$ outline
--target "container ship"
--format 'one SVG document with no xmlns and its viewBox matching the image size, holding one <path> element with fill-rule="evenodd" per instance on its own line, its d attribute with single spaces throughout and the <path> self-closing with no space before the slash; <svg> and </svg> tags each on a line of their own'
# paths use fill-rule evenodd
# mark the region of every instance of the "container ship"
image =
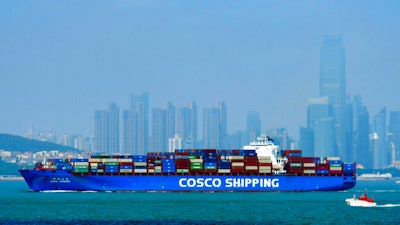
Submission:
<svg viewBox="0 0 400 225">
<path fill-rule="evenodd" d="M 263 136 L 239 150 L 191 149 L 178 149 L 173 152 L 151 152 L 146 155 L 93 155 L 87 158 L 68 158 L 64 159 L 56 158 L 37 163 L 34 168 L 19 170 L 31 190 L 36 191 L 160 191 L 174 192 L 207 191 L 214 192 L 225 191 L 260 192 L 283 191 L 334 191 L 350 189 L 356 185 L 356 163 L 345 163 L 336 157 L 302 157 L 302 150 L 280 150 L 268 136 Z"/>
</svg>

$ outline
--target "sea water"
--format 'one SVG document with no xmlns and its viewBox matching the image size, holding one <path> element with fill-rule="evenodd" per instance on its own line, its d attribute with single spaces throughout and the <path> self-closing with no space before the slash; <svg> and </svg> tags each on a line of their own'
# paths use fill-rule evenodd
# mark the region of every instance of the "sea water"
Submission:
<svg viewBox="0 0 400 225">
<path fill-rule="evenodd" d="M 289 192 L 243 193 L 239 192 L 205 193 L 119 192 L 31 192 L 24 181 L 0 181 L 0 224 L 206 224 L 347 224 L 400 224 L 400 185 L 393 180 L 385 180 L 383 181 L 358 181 L 356 187 L 347 191 L 331 192 Z M 370 196 L 374 196 L 378 206 L 366 208 L 362 207 L 350 207 L 345 203 L 345 199 L 362 194 L 366 188 Z"/>
</svg>

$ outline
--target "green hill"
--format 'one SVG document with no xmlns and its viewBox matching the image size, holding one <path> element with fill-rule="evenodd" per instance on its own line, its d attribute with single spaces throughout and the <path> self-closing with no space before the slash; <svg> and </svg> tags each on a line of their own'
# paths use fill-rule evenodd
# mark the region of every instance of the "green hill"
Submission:
<svg viewBox="0 0 400 225">
<path fill-rule="evenodd" d="M 28 152 L 49 151 L 53 150 L 57 150 L 61 152 L 70 151 L 78 151 L 77 149 L 70 147 L 53 143 L 29 139 L 20 136 L 8 134 L 0 134 L 0 149 L 2 150 L 11 151 Z"/>
</svg>

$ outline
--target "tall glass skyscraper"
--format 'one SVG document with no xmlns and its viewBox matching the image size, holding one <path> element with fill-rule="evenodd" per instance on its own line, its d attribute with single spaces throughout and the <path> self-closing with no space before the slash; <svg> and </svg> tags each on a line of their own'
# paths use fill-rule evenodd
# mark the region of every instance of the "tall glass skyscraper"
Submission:
<svg viewBox="0 0 400 225">
<path fill-rule="evenodd" d="M 346 149 L 346 139 L 344 122 L 346 98 L 345 63 L 345 50 L 343 45 L 342 36 L 328 35 L 323 38 L 324 40 L 321 49 L 320 74 L 320 96 L 328 96 L 328 102 L 332 105 L 333 113 L 333 122 L 335 129 L 335 144 L 336 146 L 335 153 L 343 159 L 346 160 L 346 151 L 350 151 L 350 149 Z"/>
<path fill-rule="evenodd" d="M 227 108 L 225 102 L 219 102 L 218 107 L 208 108 L 204 109 L 203 114 L 203 147 L 205 148 L 220 149 L 224 147 L 224 140 L 227 136 Z"/>
<path fill-rule="evenodd" d="M 377 113 L 373 119 L 372 130 L 372 138 L 370 139 L 373 143 L 369 146 L 372 147 L 371 153 L 372 152 L 373 154 L 373 169 L 380 169 L 387 165 L 388 165 L 388 152 L 386 148 L 386 137 L 387 133 L 386 128 L 386 108 L 383 108 L 382 110 Z"/>
<path fill-rule="evenodd" d="M 389 133 L 388 142 L 390 148 L 391 154 L 391 161 L 396 161 L 400 160 L 400 111 L 391 111 L 390 114 L 388 132 Z"/>
<path fill-rule="evenodd" d="M 119 107 L 114 103 L 110 103 L 107 110 L 95 110 L 95 150 L 99 152 L 108 153 L 120 153 L 119 138 Z"/>
<path fill-rule="evenodd" d="M 259 113 L 255 111 L 249 111 L 247 114 L 247 130 L 248 138 L 247 142 L 249 143 L 256 140 L 261 134 L 261 121 L 259 117 Z"/>
<path fill-rule="evenodd" d="M 167 151 L 167 139 L 168 141 L 166 134 L 166 114 L 167 114 L 165 109 L 158 108 L 154 108 L 152 111 L 152 134 L 151 138 L 152 142 L 150 151 L 155 152 L 163 152 Z"/>
<path fill-rule="evenodd" d="M 357 163 L 362 165 L 366 168 L 372 168 L 372 153 L 369 147 L 369 134 L 370 130 L 369 121 L 369 114 L 365 105 L 362 103 L 361 96 L 354 96 L 353 101 L 353 144 L 352 148 L 353 148 L 354 159 Z"/>
<path fill-rule="evenodd" d="M 197 106 L 195 102 L 190 102 L 188 106 L 186 107 L 179 108 L 177 115 L 177 128 L 176 126 L 178 137 L 182 139 L 183 143 L 182 147 L 190 149 L 191 148 L 195 148 L 197 140 Z"/>
<path fill-rule="evenodd" d="M 303 130 L 303 132 L 308 131 L 312 133 L 304 133 L 301 135 L 310 138 L 311 136 L 314 140 L 306 147 L 310 148 L 305 151 L 315 156 L 335 156 L 335 141 L 333 121 L 332 113 L 332 105 L 329 103 L 327 95 L 319 98 L 309 98 L 308 102 L 307 113 L 307 130 Z"/>
<path fill-rule="evenodd" d="M 131 95 L 129 101 L 129 109 L 123 112 L 123 147 L 124 153 L 129 154 L 137 154 L 135 155 L 146 154 L 149 150 L 149 96 L 147 92 L 143 92 L 139 95 Z"/>
</svg>

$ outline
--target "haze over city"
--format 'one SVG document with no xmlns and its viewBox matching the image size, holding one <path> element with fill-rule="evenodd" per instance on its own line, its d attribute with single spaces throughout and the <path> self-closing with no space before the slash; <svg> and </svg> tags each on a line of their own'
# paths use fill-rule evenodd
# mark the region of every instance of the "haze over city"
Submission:
<svg viewBox="0 0 400 225">
<path fill-rule="evenodd" d="M 128 95 L 145 91 L 149 93 L 150 107 L 164 107 L 169 100 L 177 106 L 185 105 L 190 101 L 197 101 L 200 117 L 202 108 L 215 106 L 218 101 L 225 101 L 228 109 L 228 132 L 245 129 L 247 111 L 259 111 L 263 130 L 278 127 L 287 127 L 290 136 L 298 137 L 299 127 L 306 124 L 307 98 L 319 96 L 320 51 L 324 35 L 337 34 L 342 35 L 345 51 L 346 73 L 346 91 L 349 96 L 357 94 L 361 96 L 372 117 L 384 106 L 389 110 L 400 110 L 399 92 L 398 88 L 400 68 L 398 61 L 400 54 L 398 42 L 400 38 L 400 2 L 395 1 L 217 1 L 44 1 L 36 2 L 14 1 L 4 1 L 0 3 L 0 83 L 1 121 L 0 132 L 22 135 L 32 127 L 43 132 L 94 135 L 94 110 L 107 107 L 108 102 L 116 102 L 121 109 L 128 109 Z"/>
</svg>

